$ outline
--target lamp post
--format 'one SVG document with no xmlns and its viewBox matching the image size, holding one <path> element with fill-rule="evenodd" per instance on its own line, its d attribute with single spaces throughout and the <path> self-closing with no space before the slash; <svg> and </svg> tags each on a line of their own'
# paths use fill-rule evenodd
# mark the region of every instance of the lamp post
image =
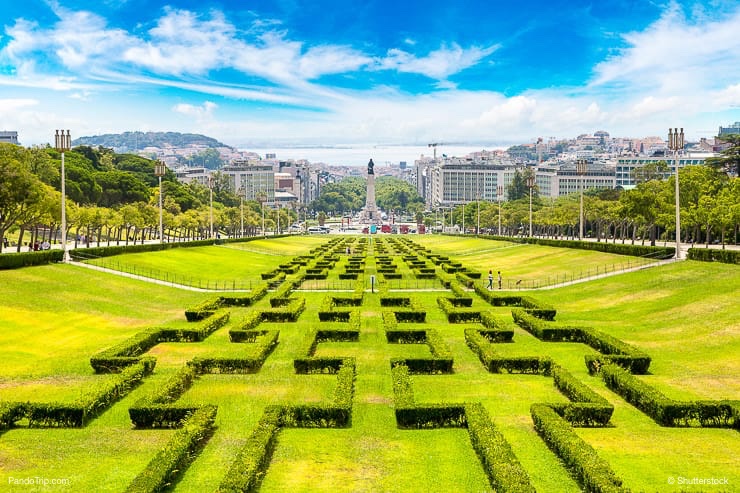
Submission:
<svg viewBox="0 0 740 493">
<path fill-rule="evenodd" d="M 265 196 L 264 192 L 260 192 L 257 196 L 257 199 L 260 204 L 262 217 L 262 229 L 263 237 L 266 237 L 265 226 L 265 221 L 264 204 L 266 200 L 266 196 Z"/>
<path fill-rule="evenodd" d="M 208 180 L 209 192 L 210 196 L 209 203 L 210 201 L 209 214 L 209 227 L 210 237 L 212 240 L 214 236 L 213 213 L 213 177 L 209 174 Z"/>
<path fill-rule="evenodd" d="M 535 176 L 531 175 L 527 177 L 526 183 L 529 190 L 529 237 L 532 237 L 532 191 L 535 185 Z"/>
<path fill-rule="evenodd" d="M 675 182 L 675 188 L 676 240 L 676 245 L 675 258 L 680 260 L 680 213 L 679 190 L 679 167 L 678 152 L 684 148 L 684 131 L 682 127 L 679 134 L 679 128 L 669 129 L 669 133 L 668 137 L 669 145 L 669 149 L 673 150 L 674 156 Z"/>
<path fill-rule="evenodd" d="M 499 185 L 497 187 L 498 215 L 498 236 L 501 236 L 502 233 L 501 228 L 501 201 L 503 194 L 503 186 Z"/>
<path fill-rule="evenodd" d="M 240 237 L 244 237 L 244 200 L 245 190 L 242 186 L 238 191 L 240 199 Z"/>
<path fill-rule="evenodd" d="M 155 165 L 155 169 L 154 174 L 158 177 L 159 193 L 159 242 L 163 244 L 163 206 L 162 183 L 162 178 L 166 172 L 166 166 L 164 161 L 159 160 Z"/>
<path fill-rule="evenodd" d="M 576 163 L 576 171 L 579 176 L 580 201 L 579 218 L 579 240 L 582 241 L 584 236 L 584 223 L 583 188 L 583 176 L 587 174 L 588 168 L 588 162 L 584 159 L 578 159 Z"/>
<path fill-rule="evenodd" d="M 66 218 L 66 198 L 65 183 L 66 179 L 65 174 L 65 152 L 71 150 L 71 137 L 69 129 L 64 134 L 64 130 L 57 130 L 55 134 L 55 149 L 61 153 L 61 167 L 60 171 L 61 177 L 61 219 L 63 262 L 67 263 L 71 261 L 67 247 L 66 235 L 67 231 Z"/>
</svg>

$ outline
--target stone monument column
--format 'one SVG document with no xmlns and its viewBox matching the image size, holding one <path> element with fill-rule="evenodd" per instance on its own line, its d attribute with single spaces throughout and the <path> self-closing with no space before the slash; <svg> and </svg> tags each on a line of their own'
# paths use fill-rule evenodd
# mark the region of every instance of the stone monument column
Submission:
<svg viewBox="0 0 740 493">
<path fill-rule="evenodd" d="M 376 205 L 375 190 L 374 164 L 372 159 L 370 159 L 367 169 L 367 183 L 366 204 L 361 215 L 363 223 L 380 225 L 381 223 L 380 214 Z"/>
</svg>

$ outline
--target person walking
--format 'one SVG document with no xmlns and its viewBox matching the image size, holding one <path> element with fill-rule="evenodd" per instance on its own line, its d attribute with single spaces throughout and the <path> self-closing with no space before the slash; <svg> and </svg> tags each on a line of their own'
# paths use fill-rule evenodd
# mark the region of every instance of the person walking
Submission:
<svg viewBox="0 0 740 493">
<path fill-rule="evenodd" d="M 502 275 L 500 271 L 498 271 L 498 286 L 501 291 L 502 288 Z"/>
<path fill-rule="evenodd" d="M 492 290 L 493 288 L 493 277 L 492 270 L 489 270 L 488 277 L 488 283 L 487 288 L 488 290 Z"/>
</svg>

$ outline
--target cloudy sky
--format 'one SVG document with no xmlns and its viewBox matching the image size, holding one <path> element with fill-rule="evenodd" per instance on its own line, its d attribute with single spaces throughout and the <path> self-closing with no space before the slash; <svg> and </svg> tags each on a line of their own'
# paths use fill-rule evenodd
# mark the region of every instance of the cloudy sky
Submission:
<svg viewBox="0 0 740 493">
<path fill-rule="evenodd" d="M 684 126 L 689 139 L 715 136 L 718 127 L 740 119 L 740 5 L 736 0 L 670 1 L 640 0 L 547 0 L 516 1 L 446 0 L 363 1 L 231 0 L 28 0 L 4 2 L 0 15 L 0 130 L 17 130 L 23 144 L 49 143 L 56 128 L 70 128 L 74 137 L 135 130 L 199 132 L 239 147 L 281 144 L 424 144 L 429 142 L 506 144 L 530 142 L 539 137 L 570 137 L 603 129 L 615 136 L 663 135 L 672 126 Z"/>
</svg>

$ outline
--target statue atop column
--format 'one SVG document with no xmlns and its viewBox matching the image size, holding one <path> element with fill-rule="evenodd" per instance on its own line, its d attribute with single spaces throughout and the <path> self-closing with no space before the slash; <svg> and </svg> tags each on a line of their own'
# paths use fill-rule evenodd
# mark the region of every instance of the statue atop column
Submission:
<svg viewBox="0 0 740 493">
<path fill-rule="evenodd" d="M 373 224 L 377 225 L 381 224 L 381 217 L 380 212 L 377 207 L 375 195 L 375 187 L 374 164 L 373 160 L 370 159 L 367 166 L 367 184 L 366 203 L 361 215 L 361 221 L 366 224 Z"/>
</svg>

